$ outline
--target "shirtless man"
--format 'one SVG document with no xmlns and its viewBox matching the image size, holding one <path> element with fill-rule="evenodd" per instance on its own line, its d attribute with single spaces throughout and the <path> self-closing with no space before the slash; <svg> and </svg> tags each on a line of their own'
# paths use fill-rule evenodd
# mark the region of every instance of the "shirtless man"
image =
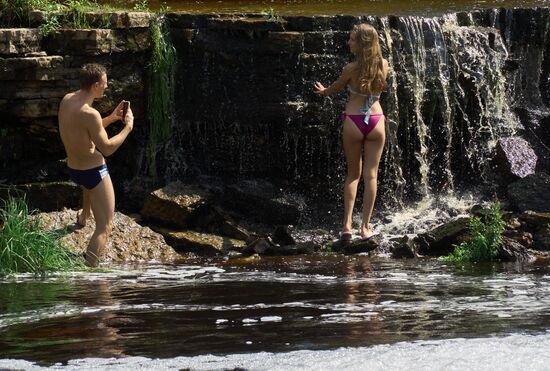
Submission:
<svg viewBox="0 0 550 371">
<path fill-rule="evenodd" d="M 107 86 L 106 68 L 97 64 L 88 64 L 83 66 L 80 72 L 80 90 L 66 95 L 61 102 L 58 115 L 60 135 L 66 151 L 68 171 L 71 179 L 83 188 L 83 206 L 82 211 L 77 217 L 77 224 L 84 225 L 92 210 L 96 224 L 96 228 L 91 238 L 85 254 L 87 265 L 94 267 L 98 265 L 100 257 L 112 228 L 112 220 L 114 215 L 115 199 L 113 187 L 104 158 L 114 153 L 124 141 L 133 128 L 134 117 L 130 108 L 123 119 L 123 103 L 122 101 L 110 115 L 102 119 L 99 112 L 92 107 L 94 99 L 102 97 Z M 122 120 L 125 125 L 119 134 L 109 138 L 104 128 L 117 120 Z"/>
</svg>

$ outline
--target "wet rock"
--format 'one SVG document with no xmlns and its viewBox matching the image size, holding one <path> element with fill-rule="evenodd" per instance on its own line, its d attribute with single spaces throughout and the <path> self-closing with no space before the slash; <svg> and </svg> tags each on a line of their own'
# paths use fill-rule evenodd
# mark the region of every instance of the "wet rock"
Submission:
<svg viewBox="0 0 550 371">
<path fill-rule="evenodd" d="M 61 210 L 64 208 L 75 208 L 79 207 L 82 193 L 81 188 L 72 182 L 49 182 L 47 183 L 38 183 L 15 185 L 10 188 L 0 188 L 0 199 L 6 199 L 10 196 L 15 197 L 21 197 L 24 195 L 31 210 L 36 209 L 47 212 Z"/>
<path fill-rule="evenodd" d="M 242 252 L 246 246 L 244 241 L 229 238 L 217 235 L 192 231 L 176 231 L 163 228 L 155 228 L 156 231 L 162 234 L 170 245 L 180 252 L 193 253 L 202 256 L 209 256 L 224 255 L 230 251 Z"/>
<path fill-rule="evenodd" d="M 539 228 L 550 224 L 550 213 L 529 211 L 526 211 L 518 216 L 519 221 L 527 228 L 531 230 L 535 230 Z"/>
<path fill-rule="evenodd" d="M 222 201 L 225 208 L 232 210 L 244 216 L 254 222 L 266 224 L 273 224 L 294 225 L 298 223 L 304 206 L 303 200 L 297 195 L 285 194 L 270 183 L 263 181 L 257 181 L 247 180 L 230 186 L 225 189 L 225 194 Z"/>
<path fill-rule="evenodd" d="M 144 219 L 158 222 L 178 227 L 186 228 L 190 226 L 193 215 L 199 208 L 206 204 L 209 198 L 209 193 L 195 186 L 185 184 L 178 182 L 174 182 L 161 189 L 156 190 L 149 195 L 145 200 L 141 213 Z"/>
<path fill-rule="evenodd" d="M 193 219 L 192 223 L 195 229 L 206 232 L 213 233 L 245 241 L 250 237 L 250 233 L 242 226 L 238 225 L 236 221 L 219 207 L 206 205 L 199 209 Z"/>
<path fill-rule="evenodd" d="M 440 256 L 447 255 L 454 250 L 453 245 L 456 244 L 458 245 L 466 239 L 468 235 L 469 225 L 469 218 L 465 217 L 461 217 L 438 226 L 426 233 L 420 234 L 414 238 L 414 243 L 416 244 L 418 254 L 429 256 Z"/>
<path fill-rule="evenodd" d="M 532 233 L 519 230 L 505 230 L 503 234 L 503 236 L 507 237 L 513 240 L 514 240 L 527 248 L 529 248 L 533 247 L 533 237 Z"/>
<path fill-rule="evenodd" d="M 497 143 L 495 156 L 494 160 L 498 169 L 506 178 L 511 179 L 524 178 L 529 175 L 534 174 L 537 162 L 537 157 L 534 151 L 526 140 L 518 137 L 507 138 L 499 139 Z"/>
<path fill-rule="evenodd" d="M 288 226 L 277 226 L 274 232 L 273 237 L 273 242 L 282 246 L 295 245 L 296 243 L 295 239 L 293 238 L 289 228 Z"/>
<path fill-rule="evenodd" d="M 543 226 L 536 231 L 533 237 L 533 248 L 544 251 L 550 251 L 550 225 L 546 224 L 548 225 Z"/>
<path fill-rule="evenodd" d="M 414 253 L 415 248 L 415 244 L 413 240 L 407 236 L 404 237 L 391 242 L 390 249 L 391 257 L 395 259 L 412 258 L 416 257 L 415 251 Z"/>
<path fill-rule="evenodd" d="M 115 212 L 112 233 L 102 254 L 101 261 L 118 263 L 144 261 L 153 261 L 172 262 L 180 257 L 171 247 L 167 245 L 162 235 L 154 232 L 149 228 L 138 225 L 133 219 L 119 212 Z M 65 208 L 63 211 L 39 214 L 41 218 L 44 230 L 54 231 L 62 236 L 60 242 L 63 246 L 80 255 L 85 251 L 95 228 L 93 217 L 88 220 L 86 226 L 80 229 L 75 229 L 76 211 Z"/>
<path fill-rule="evenodd" d="M 269 239 L 263 238 L 258 238 L 256 239 L 250 243 L 243 252 L 246 255 L 251 255 L 255 254 L 262 255 L 268 255 L 268 253 L 274 246 L 274 245 Z"/>
<path fill-rule="evenodd" d="M 498 248 L 497 259 L 504 261 L 509 261 L 532 262 L 535 260 L 535 256 L 531 253 L 523 246 L 515 240 L 505 237 L 503 237 L 503 241 L 502 245 Z"/>
<path fill-rule="evenodd" d="M 365 240 L 361 239 L 352 240 L 352 242 L 343 246 L 343 250 L 344 254 L 349 254 L 366 253 L 374 250 L 380 246 L 382 242 L 382 235 L 375 235 Z"/>
<path fill-rule="evenodd" d="M 143 208 L 144 202 L 149 195 L 159 187 L 158 180 L 149 177 L 141 176 L 137 176 L 132 179 L 124 181 L 122 187 L 125 196 L 117 203 L 122 209 L 139 212 Z"/>
<path fill-rule="evenodd" d="M 543 173 L 538 174 L 530 175 L 509 185 L 507 189 L 508 197 L 511 207 L 519 211 L 524 211 L 529 210 L 550 213 L 550 175 Z"/>
<path fill-rule="evenodd" d="M 249 17 L 243 18 L 244 17 L 211 18 L 207 19 L 206 24 L 207 27 L 212 30 L 218 30 L 249 31 L 258 33 L 259 32 L 267 32 L 284 31 L 286 22 L 282 19 L 279 21 L 272 21 L 262 17 Z"/>
</svg>

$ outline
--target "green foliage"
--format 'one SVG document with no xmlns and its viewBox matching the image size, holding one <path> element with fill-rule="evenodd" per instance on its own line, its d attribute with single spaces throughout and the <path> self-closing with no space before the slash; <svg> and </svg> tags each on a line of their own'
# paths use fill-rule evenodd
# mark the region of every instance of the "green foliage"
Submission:
<svg viewBox="0 0 550 371">
<path fill-rule="evenodd" d="M 55 32 L 61 28 L 61 25 L 59 19 L 59 15 L 57 12 L 53 11 L 48 11 L 46 14 L 44 21 L 38 28 L 39 33 L 43 36 L 46 36 L 50 34 Z"/>
<path fill-rule="evenodd" d="M 16 26 L 23 26 L 28 24 L 28 13 L 33 10 L 45 11 L 46 15 L 43 24 L 39 27 L 41 35 L 46 35 L 54 32 L 61 27 L 83 29 L 94 28 L 98 27 L 103 28 L 109 27 L 109 17 L 106 15 L 97 19 L 97 16 L 91 16 L 86 13 L 94 13 L 115 10 L 112 6 L 98 4 L 96 0 L 0 0 L 1 9 L 0 24 L 7 27 Z"/>
<path fill-rule="evenodd" d="M 45 10 L 48 4 L 48 0 L 0 0 L 1 18 L 2 24 L 8 27 L 21 24 L 28 24 L 28 13 L 32 10 Z"/>
<path fill-rule="evenodd" d="M 455 247 L 453 252 L 449 255 L 441 258 L 443 260 L 453 262 L 482 262 L 494 260 L 498 252 L 498 248 L 502 243 L 502 234 L 504 230 L 504 223 L 502 217 L 502 213 L 499 202 L 495 202 L 492 206 L 484 221 L 477 217 L 470 218 L 469 227 L 472 238 L 468 240 Z"/>
<path fill-rule="evenodd" d="M 169 29 L 162 15 L 159 15 L 152 23 L 150 28 L 152 45 L 151 57 L 148 68 L 148 85 L 149 139 L 147 153 L 149 175 L 154 177 L 157 175 L 155 158 L 158 143 L 169 136 L 173 109 L 175 81 L 176 57 L 176 52 L 171 40 Z"/>
<path fill-rule="evenodd" d="M 49 271 L 71 270 L 84 268 L 84 261 L 58 244 L 56 236 L 52 233 L 43 231 L 41 227 L 41 220 L 39 216 L 30 214 L 24 198 L 14 198 L 10 196 L 4 203 L 4 207 L 0 211 L 0 219 L 4 221 L 0 231 L 0 275 L 28 272 L 39 275 Z"/>
<path fill-rule="evenodd" d="M 280 22 L 283 20 L 282 19 L 276 12 L 273 8 L 269 8 L 269 9 L 262 11 L 262 13 L 267 21 L 276 22 Z"/>
<path fill-rule="evenodd" d="M 133 7 L 133 10 L 137 11 L 148 12 L 149 10 L 148 0 L 140 0 L 136 2 Z"/>
</svg>

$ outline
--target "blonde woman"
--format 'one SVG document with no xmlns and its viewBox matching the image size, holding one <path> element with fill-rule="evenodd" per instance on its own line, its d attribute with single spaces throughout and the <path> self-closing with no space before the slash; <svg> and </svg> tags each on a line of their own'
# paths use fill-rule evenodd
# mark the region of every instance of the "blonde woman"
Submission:
<svg viewBox="0 0 550 371">
<path fill-rule="evenodd" d="M 344 217 L 342 230 L 340 236 L 341 240 L 350 240 L 352 236 L 352 215 L 359 182 L 362 174 L 364 182 L 363 211 L 362 215 L 363 219 L 360 231 L 361 238 L 366 239 L 373 235 L 369 225 L 376 196 L 377 188 L 377 173 L 385 141 L 385 118 L 379 101 L 380 95 L 386 86 L 386 80 L 388 69 L 388 63 L 382 56 L 377 31 L 369 24 L 358 24 L 352 30 L 347 43 L 355 60 L 344 67 L 340 76 L 333 84 L 326 88 L 319 82 L 315 82 L 314 87 L 316 93 L 327 96 L 342 91 L 346 86 L 350 94 L 345 110 L 342 114 L 343 126 L 342 138 L 347 166 L 347 172 L 344 189 Z"/>
</svg>

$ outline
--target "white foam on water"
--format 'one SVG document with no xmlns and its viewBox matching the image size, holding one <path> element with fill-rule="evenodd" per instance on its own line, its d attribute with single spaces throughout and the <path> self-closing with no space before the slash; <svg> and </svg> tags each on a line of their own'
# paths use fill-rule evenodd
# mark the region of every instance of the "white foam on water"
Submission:
<svg viewBox="0 0 550 371">
<path fill-rule="evenodd" d="M 304 350 L 281 353 L 272 353 L 266 352 L 243 354 L 232 354 L 223 356 L 205 355 L 190 357 L 178 357 L 170 359 L 151 359 L 143 357 L 111 358 L 90 358 L 70 360 L 66 366 L 58 364 L 50 367 L 42 367 L 28 361 L 8 359 L 0 360 L 0 368 L 29 370 L 94 370 L 107 369 L 115 371 L 147 369 L 162 370 L 178 370 L 188 368 L 192 370 L 221 370 L 237 368 L 255 370 L 291 371 L 296 370 L 422 370 L 434 369 L 455 370 L 529 370 L 533 371 L 547 370 L 550 363 L 550 333 L 539 335 L 525 335 L 519 334 L 503 337 L 468 339 L 461 338 L 435 341 L 417 341 L 357 348 L 341 348 L 333 350 L 317 351 Z M 249 339 L 246 344 L 253 344 Z"/>
</svg>

